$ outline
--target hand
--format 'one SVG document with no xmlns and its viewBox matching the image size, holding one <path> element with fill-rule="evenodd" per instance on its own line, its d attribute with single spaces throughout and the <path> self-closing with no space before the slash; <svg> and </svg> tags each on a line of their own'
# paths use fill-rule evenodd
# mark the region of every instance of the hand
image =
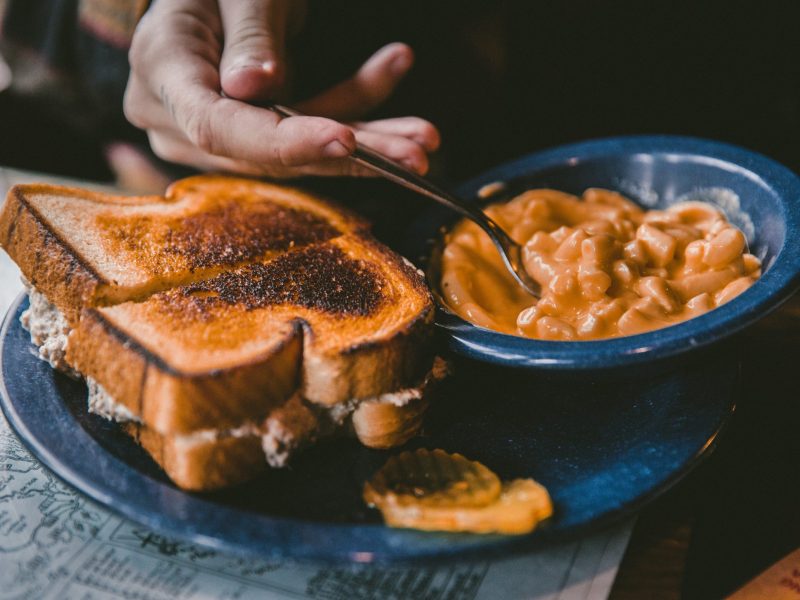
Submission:
<svg viewBox="0 0 800 600">
<path fill-rule="evenodd" d="M 428 171 L 427 153 L 437 149 L 440 137 L 433 125 L 419 118 L 409 117 L 366 122 L 353 121 L 385 101 L 414 62 L 411 48 L 398 42 L 384 47 L 367 60 L 355 75 L 311 99 L 295 105 L 300 112 L 317 116 L 281 118 L 273 112 L 250 103 L 271 98 L 282 89 L 285 78 L 284 45 L 286 37 L 303 17 L 304 3 L 290 0 L 171 0 L 155 2 L 137 27 L 130 50 L 131 71 L 123 106 L 129 122 L 147 131 L 152 150 L 163 159 L 204 169 L 277 177 L 309 175 L 362 175 L 367 173 L 347 159 L 359 140 L 420 173 Z M 349 121 L 348 126 L 336 121 Z"/>
</svg>

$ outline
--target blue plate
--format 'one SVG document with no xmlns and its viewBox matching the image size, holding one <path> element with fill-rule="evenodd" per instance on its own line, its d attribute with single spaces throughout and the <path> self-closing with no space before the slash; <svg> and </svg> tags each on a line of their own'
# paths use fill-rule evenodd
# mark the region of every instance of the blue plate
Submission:
<svg viewBox="0 0 800 600">
<path fill-rule="evenodd" d="M 572 342 L 535 340 L 498 333 L 473 325 L 443 307 L 436 322 L 446 334 L 452 351 L 480 360 L 513 367 L 570 372 L 648 366 L 716 342 L 755 322 L 791 296 L 800 280 L 800 178 L 782 165 L 750 150 L 707 140 L 674 136 L 628 136 L 575 143 L 531 154 L 493 169 L 457 188 L 463 198 L 475 198 L 481 186 L 497 181 L 507 183 L 505 191 L 490 201 L 506 199 L 530 188 L 549 187 L 580 195 L 587 187 L 602 187 L 620 191 L 648 208 L 663 208 L 684 199 L 699 199 L 715 204 L 747 235 L 750 250 L 762 260 L 764 274 L 749 290 L 719 308 L 686 322 L 647 333 L 606 340 Z M 440 228 L 455 222 L 454 212 L 437 206 L 418 218 L 408 235 L 404 253 L 424 263 L 432 247 L 425 242 L 437 237 Z M 438 287 L 438 277 L 432 272 L 430 284 Z"/>
<path fill-rule="evenodd" d="M 605 381 L 549 381 L 522 371 L 477 364 L 463 369 L 444 386 L 440 400 L 432 406 L 424 434 L 406 447 L 444 448 L 483 462 L 503 478 L 534 477 L 548 487 L 555 504 L 555 516 L 533 534 L 525 536 L 439 534 L 386 528 L 375 511 L 367 509 L 359 498 L 363 483 L 391 454 L 365 449 L 352 439 L 326 442 L 300 455 L 291 469 L 274 471 L 246 485 L 214 494 L 190 494 L 175 488 L 147 455 L 113 424 L 86 412 L 86 386 L 57 373 L 39 359 L 18 319 L 28 301 L 23 295 L 8 312 L 0 335 L 1 405 L 12 427 L 32 452 L 60 478 L 101 504 L 133 520 L 169 535 L 234 553 L 330 562 L 383 562 L 448 559 L 504 554 L 583 534 L 627 517 L 675 483 L 714 446 L 719 432 L 732 409 L 739 371 L 737 359 L 724 350 L 696 357 L 692 364 L 673 374 Z"/>
</svg>

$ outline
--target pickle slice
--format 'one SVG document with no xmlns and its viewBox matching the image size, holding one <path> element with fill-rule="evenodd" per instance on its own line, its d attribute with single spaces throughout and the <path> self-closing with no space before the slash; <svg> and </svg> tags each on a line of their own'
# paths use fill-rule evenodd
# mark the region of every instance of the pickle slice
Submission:
<svg viewBox="0 0 800 600">
<path fill-rule="evenodd" d="M 404 452 L 390 458 L 365 486 L 363 495 L 366 502 L 382 509 L 389 506 L 406 507 L 477 507 L 489 505 L 500 497 L 501 481 L 493 472 L 479 462 L 471 461 L 459 454 L 449 454 L 441 450 L 420 450 Z"/>
<path fill-rule="evenodd" d="M 552 515 L 553 507 L 548 493 L 544 487 L 530 479 L 518 479 L 503 484 L 502 490 L 497 500 L 486 506 L 438 506 L 424 505 L 419 503 L 402 505 L 390 504 L 380 506 L 386 524 L 391 526 L 433 531 L 451 531 L 481 533 L 524 534 L 533 531 L 540 522 Z"/>
</svg>

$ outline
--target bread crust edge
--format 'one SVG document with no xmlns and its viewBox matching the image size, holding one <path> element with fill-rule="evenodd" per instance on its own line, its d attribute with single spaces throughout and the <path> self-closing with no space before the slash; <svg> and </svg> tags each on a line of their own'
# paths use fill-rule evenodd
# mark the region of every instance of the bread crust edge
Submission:
<svg viewBox="0 0 800 600">
<path fill-rule="evenodd" d="M 27 201 L 26 194 L 33 192 L 42 192 L 77 195 L 77 190 L 57 186 L 35 185 L 15 185 L 9 191 L 0 214 L 0 244 L 19 268 L 26 280 L 44 294 L 64 315 L 71 324 L 77 323 L 82 307 L 92 305 L 101 289 L 107 282 L 85 260 L 78 252 L 51 230 L 43 216 Z"/>
</svg>

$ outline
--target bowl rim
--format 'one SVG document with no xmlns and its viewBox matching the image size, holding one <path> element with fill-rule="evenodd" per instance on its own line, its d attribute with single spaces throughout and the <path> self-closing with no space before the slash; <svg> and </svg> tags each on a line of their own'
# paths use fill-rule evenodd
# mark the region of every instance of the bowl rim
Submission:
<svg viewBox="0 0 800 600">
<path fill-rule="evenodd" d="M 713 165 L 746 177 L 773 193 L 780 202 L 786 233 L 782 244 L 769 268 L 750 289 L 731 301 L 703 315 L 661 329 L 625 337 L 580 341 L 546 341 L 501 333 L 472 324 L 445 307 L 438 299 L 437 326 L 449 336 L 449 346 L 457 353 L 486 362 L 516 367 L 561 370 L 586 370 L 630 366 L 675 356 L 719 341 L 750 325 L 778 307 L 791 296 L 800 284 L 800 244 L 792 244 L 792 239 L 800 233 L 800 178 L 785 166 L 764 155 L 735 145 L 694 137 L 667 135 L 636 135 L 594 139 L 567 144 L 529 154 L 492 168 L 456 187 L 456 192 L 466 198 L 476 198 L 478 189 L 489 183 L 519 179 L 523 174 L 563 165 L 576 165 L 583 161 L 601 157 L 632 154 L 693 155 L 707 159 Z"/>
</svg>

